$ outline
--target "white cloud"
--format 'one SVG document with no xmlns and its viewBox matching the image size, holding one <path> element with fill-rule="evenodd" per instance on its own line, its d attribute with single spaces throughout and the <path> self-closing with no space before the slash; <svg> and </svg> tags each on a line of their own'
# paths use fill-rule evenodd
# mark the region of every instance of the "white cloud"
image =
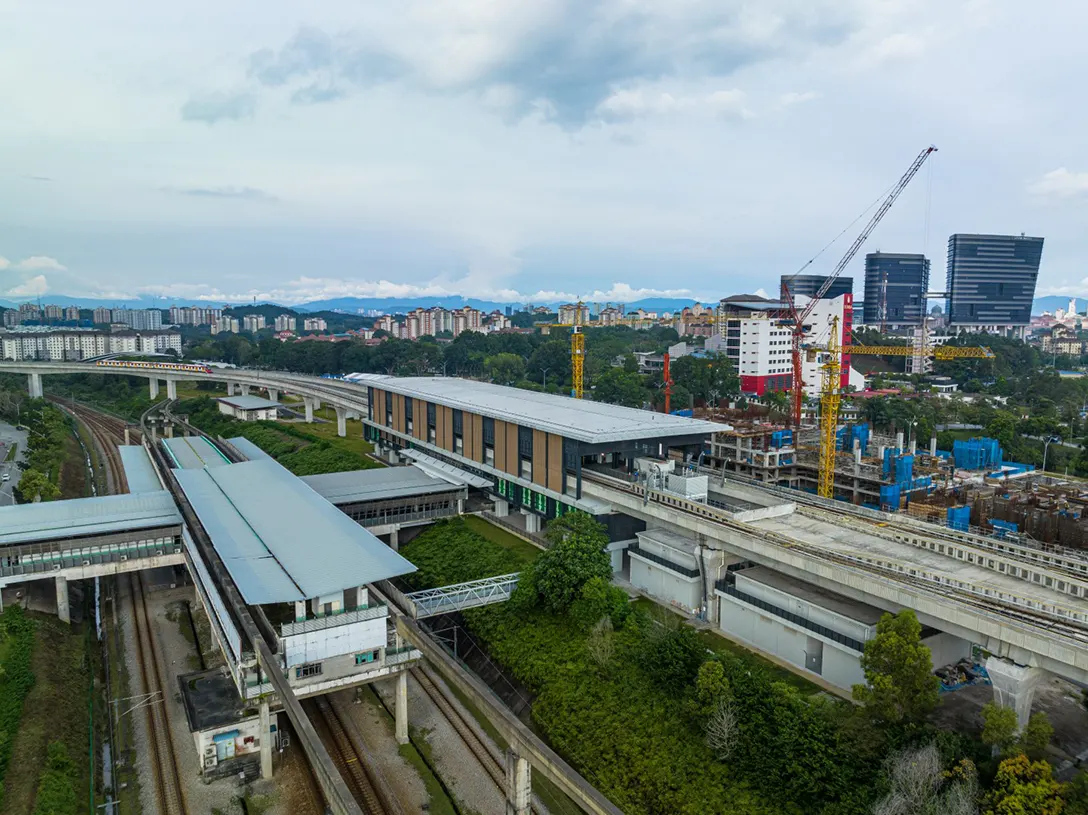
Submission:
<svg viewBox="0 0 1088 815">
<path fill-rule="evenodd" d="M 1060 199 L 1069 199 L 1088 194 L 1088 172 L 1070 172 L 1066 167 L 1061 167 L 1045 174 L 1037 181 L 1028 186 L 1029 193 L 1039 196 Z"/>
<path fill-rule="evenodd" d="M 10 267 L 10 261 L 0 255 L 0 271 L 4 270 Z"/>
<path fill-rule="evenodd" d="M 747 94 L 739 89 L 721 90 L 703 94 L 685 95 L 674 95 L 670 92 L 654 90 L 647 88 L 629 88 L 616 91 L 597 106 L 598 117 L 606 121 L 623 121 L 656 116 L 662 116 L 682 111 L 704 112 L 723 117 L 745 119 L 752 118 L 755 114 L 746 107 Z"/>
<path fill-rule="evenodd" d="M 31 256 L 15 264 L 13 268 L 18 271 L 30 272 L 39 271 L 66 271 L 67 267 L 63 265 L 54 258 L 46 256 Z"/>
<path fill-rule="evenodd" d="M 813 91 L 808 91 L 804 92 L 789 92 L 782 94 L 779 98 L 778 107 L 783 108 L 815 100 L 820 98 L 820 94 Z"/>
<path fill-rule="evenodd" d="M 49 286 L 45 275 L 38 275 L 24 281 L 18 285 L 6 291 L 5 294 L 11 297 L 33 297 L 45 294 L 49 291 Z"/>
</svg>

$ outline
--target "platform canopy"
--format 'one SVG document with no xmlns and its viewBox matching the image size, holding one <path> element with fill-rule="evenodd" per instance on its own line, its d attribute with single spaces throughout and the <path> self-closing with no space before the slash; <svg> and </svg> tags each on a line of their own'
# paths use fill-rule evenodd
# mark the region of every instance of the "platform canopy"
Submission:
<svg viewBox="0 0 1088 815">
<path fill-rule="evenodd" d="M 181 525 L 182 519 L 170 494 L 164 490 L 153 492 L 106 496 L 4 506 L 0 508 L 0 546 L 91 537 L 140 530 L 156 529 Z"/>
<path fill-rule="evenodd" d="M 214 445 L 202 436 L 192 436 L 188 437 L 164 438 L 163 443 L 168 453 L 180 469 L 201 469 L 211 467 L 221 467 L 232 464 Z"/>
<path fill-rule="evenodd" d="M 256 604 L 291 602 L 334 594 L 348 589 L 416 571 L 415 567 L 273 460 L 265 459 L 206 469 L 174 470 L 178 482 L 247 603 Z"/>
</svg>

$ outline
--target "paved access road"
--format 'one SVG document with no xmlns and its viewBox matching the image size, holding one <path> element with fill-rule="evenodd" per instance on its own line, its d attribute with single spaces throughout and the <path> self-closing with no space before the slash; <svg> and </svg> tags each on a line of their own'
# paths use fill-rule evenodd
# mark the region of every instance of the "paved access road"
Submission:
<svg viewBox="0 0 1088 815">
<path fill-rule="evenodd" d="M 19 479 L 21 472 L 16 465 L 17 461 L 22 460 L 26 452 L 27 436 L 26 431 L 18 430 L 12 425 L 0 421 L 0 479 L 7 473 L 10 477 L 8 481 L 0 481 L 0 506 L 5 506 L 14 503 L 12 492 Z M 6 460 L 13 444 L 17 444 L 17 456 L 10 461 Z"/>
</svg>

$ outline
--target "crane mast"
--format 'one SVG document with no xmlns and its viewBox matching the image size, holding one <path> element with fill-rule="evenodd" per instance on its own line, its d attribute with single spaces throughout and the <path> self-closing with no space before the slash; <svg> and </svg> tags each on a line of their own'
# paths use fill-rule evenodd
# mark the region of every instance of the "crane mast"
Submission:
<svg viewBox="0 0 1088 815">
<path fill-rule="evenodd" d="M 790 283 L 795 279 L 796 275 L 788 279 L 784 288 L 792 323 L 792 367 L 793 371 L 791 416 L 794 426 L 799 428 L 804 397 L 804 385 L 802 373 L 802 348 L 805 321 L 810 315 L 818 300 L 824 296 L 834 282 L 851 261 L 897 199 L 932 153 L 938 149 L 931 145 L 921 152 L 892 189 L 819 289 L 799 313 L 797 309 Z"/>
</svg>

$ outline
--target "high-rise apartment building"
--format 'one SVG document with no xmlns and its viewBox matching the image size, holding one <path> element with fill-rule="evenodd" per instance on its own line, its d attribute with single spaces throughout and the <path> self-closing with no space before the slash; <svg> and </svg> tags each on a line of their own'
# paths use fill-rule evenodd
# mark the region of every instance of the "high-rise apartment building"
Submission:
<svg viewBox="0 0 1088 815">
<path fill-rule="evenodd" d="M 64 311 L 64 319 L 67 321 L 80 321 L 80 310 L 78 306 L 67 306 Z"/>
<path fill-rule="evenodd" d="M 802 296 L 810 299 L 814 298 L 827 279 L 825 275 L 782 275 L 780 281 L 780 297 L 785 301 L 787 286 L 794 297 Z M 822 299 L 832 300 L 847 294 L 853 295 L 853 277 L 839 276 L 831 285 Z"/>
<path fill-rule="evenodd" d="M 220 315 L 211 325 L 211 332 L 214 336 L 219 333 L 239 333 L 240 329 L 240 325 L 239 320 L 228 315 Z"/>
<path fill-rule="evenodd" d="M 926 316 L 926 295 L 929 284 L 930 261 L 921 254 L 908 254 L 875 252 L 866 255 L 864 294 L 862 320 L 864 324 L 874 326 L 885 325 L 892 330 L 922 326 Z"/>
<path fill-rule="evenodd" d="M 222 314 L 222 309 L 201 307 L 182 307 L 172 306 L 169 311 L 169 319 L 172 324 L 179 325 L 210 325 L 216 322 Z"/>
<path fill-rule="evenodd" d="M 324 318 L 316 317 L 309 317 L 303 319 L 303 330 L 308 331 L 323 331 L 327 330 L 327 322 Z"/>
<path fill-rule="evenodd" d="M 64 315 L 63 308 L 58 305 L 51 304 L 44 307 L 44 319 L 48 321 L 59 321 L 64 319 Z"/>
<path fill-rule="evenodd" d="M 557 323 L 576 325 L 582 325 L 588 323 L 590 318 L 589 307 L 584 304 L 578 303 L 576 304 L 564 304 L 559 306 Z"/>
<path fill-rule="evenodd" d="M 1031 311 L 1041 259 L 1044 239 L 1039 237 L 974 234 L 953 234 L 948 241 L 947 270 L 947 316 L 950 329 L 969 332 L 985 331 L 1023 337 L 1031 319 Z"/>
<path fill-rule="evenodd" d="M 102 307 L 98 307 L 93 310 L 93 322 L 96 324 L 109 324 L 112 320 L 112 311 L 108 308 Z"/>
<path fill-rule="evenodd" d="M 243 330 L 250 332 L 257 332 L 266 328 L 266 321 L 264 315 L 260 314 L 251 314 L 243 316 Z"/>
<path fill-rule="evenodd" d="M 110 322 L 126 325 L 137 331 L 156 331 L 162 329 L 162 312 L 158 309 L 125 309 L 113 309 L 110 315 Z"/>
<path fill-rule="evenodd" d="M 276 332 L 288 331 L 293 332 L 296 330 L 296 318 L 292 315 L 284 313 L 275 316 L 274 327 Z"/>
</svg>

